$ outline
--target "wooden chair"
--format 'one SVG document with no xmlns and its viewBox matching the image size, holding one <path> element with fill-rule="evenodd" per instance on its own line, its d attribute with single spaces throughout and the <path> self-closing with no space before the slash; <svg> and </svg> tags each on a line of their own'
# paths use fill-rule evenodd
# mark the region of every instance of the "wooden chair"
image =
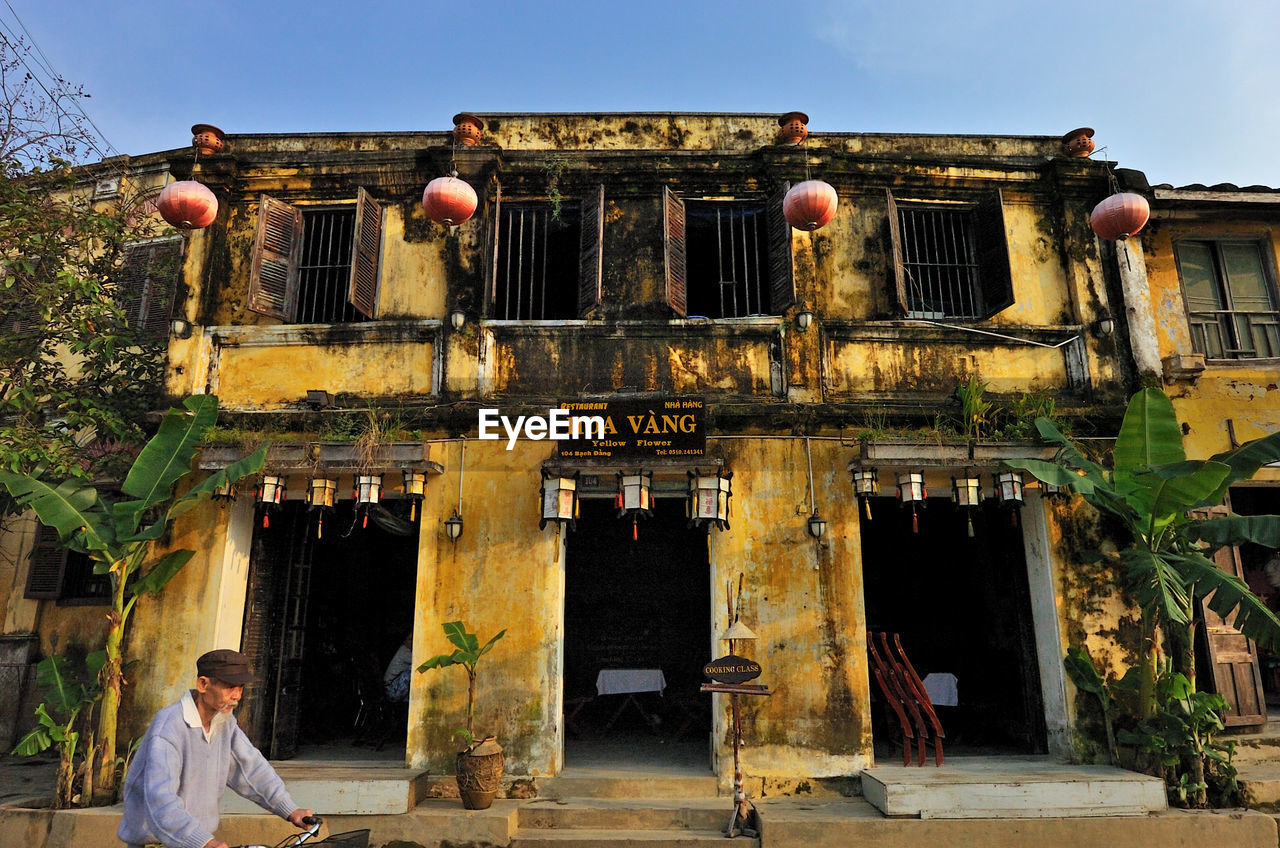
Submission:
<svg viewBox="0 0 1280 848">
<path fill-rule="evenodd" d="M 890 635 L 883 632 L 868 633 L 868 645 L 873 673 L 881 693 L 898 718 L 903 734 L 904 766 L 912 765 L 912 740 L 914 740 L 919 765 L 925 765 L 927 743 L 932 738 L 936 765 L 941 766 L 944 760 L 942 741 L 945 734 L 923 683 L 909 660 L 897 634 Z"/>
</svg>

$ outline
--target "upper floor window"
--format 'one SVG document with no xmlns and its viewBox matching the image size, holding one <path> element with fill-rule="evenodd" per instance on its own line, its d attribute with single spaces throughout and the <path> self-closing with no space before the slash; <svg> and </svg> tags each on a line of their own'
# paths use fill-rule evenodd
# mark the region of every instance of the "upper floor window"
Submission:
<svg viewBox="0 0 1280 848">
<path fill-rule="evenodd" d="M 365 189 L 359 188 L 355 206 L 301 209 L 266 195 L 261 196 L 258 230 L 253 253 L 249 295 L 249 309 L 292 323 L 339 323 L 374 319 L 377 315 L 379 278 L 378 273 L 382 218 L 381 208 Z"/>
<path fill-rule="evenodd" d="M 666 188 L 665 199 L 667 300 L 675 313 L 682 317 L 690 315 L 712 318 L 734 318 L 755 315 L 779 315 L 796 302 L 791 256 L 791 230 L 782 213 L 782 201 L 788 185 L 766 200 L 685 200 Z"/>
<path fill-rule="evenodd" d="M 933 204 L 898 200 L 888 191 L 888 213 L 894 282 L 900 311 L 908 318 L 988 318 L 1014 303 L 1001 195 L 998 190 L 976 205 Z"/>
<path fill-rule="evenodd" d="M 126 244 L 124 248 L 117 292 L 117 298 L 129 324 L 151 339 L 167 340 L 180 270 L 184 242 L 182 238 L 169 238 Z"/>
<path fill-rule="evenodd" d="M 54 528 L 41 524 L 38 528 L 31 557 L 24 597 L 30 599 L 56 599 L 61 604 L 109 604 L 112 586 L 109 574 L 95 574 L 92 560 L 85 554 L 70 550 L 61 544 Z"/>
<path fill-rule="evenodd" d="M 1261 244 L 1249 241 L 1184 240 L 1176 244 L 1177 262 L 1185 294 L 1194 350 L 1215 359 L 1280 357 L 1280 323 L 1275 286 L 1269 275 Z"/>
<path fill-rule="evenodd" d="M 602 184 L 578 201 L 503 201 L 499 192 L 491 230 L 493 266 L 487 298 L 489 316 L 501 320 L 559 320 L 584 317 L 601 302 L 603 215 L 603 188 Z"/>
</svg>

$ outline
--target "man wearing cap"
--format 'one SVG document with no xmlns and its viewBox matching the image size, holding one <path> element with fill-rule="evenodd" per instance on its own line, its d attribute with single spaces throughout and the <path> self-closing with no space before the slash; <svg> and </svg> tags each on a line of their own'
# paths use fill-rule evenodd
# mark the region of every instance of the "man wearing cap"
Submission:
<svg viewBox="0 0 1280 848">
<path fill-rule="evenodd" d="M 242 698 L 244 685 L 255 680 L 246 657 L 237 651 L 222 649 L 203 654 L 197 661 L 197 685 L 177 702 L 157 712 L 131 764 L 124 790 L 124 813 L 117 837 L 132 847 L 156 842 L 172 848 L 227 848 L 227 844 L 213 835 L 219 823 L 219 806 L 226 787 L 301 828 L 303 818 L 314 814 L 308 809 L 300 809 L 290 796 L 282 780 L 240 729 L 231 713 Z"/>
</svg>

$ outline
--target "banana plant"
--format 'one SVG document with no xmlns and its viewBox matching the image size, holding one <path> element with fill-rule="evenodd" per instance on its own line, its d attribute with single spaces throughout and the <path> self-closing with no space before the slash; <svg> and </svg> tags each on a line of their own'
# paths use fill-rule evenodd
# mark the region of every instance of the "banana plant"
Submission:
<svg viewBox="0 0 1280 848">
<path fill-rule="evenodd" d="M 88 656 L 85 661 L 88 674 L 77 674 L 70 659 L 60 656 L 50 656 L 41 660 L 36 669 L 36 680 L 44 699 L 34 711 L 39 724 L 19 740 L 11 753 L 18 756 L 33 756 L 55 746 L 60 757 L 55 789 L 56 808 L 72 806 L 76 779 L 81 770 L 78 761 L 80 734 L 77 723 L 83 712 L 92 710 L 100 695 L 96 677 L 106 655 L 100 650 Z"/>
<path fill-rule="evenodd" d="M 162 537 L 170 521 L 196 506 L 218 488 L 263 468 L 267 446 L 210 476 L 179 495 L 174 489 L 189 473 L 206 431 L 216 421 L 218 401 L 214 395 L 197 395 L 184 399 L 182 409 L 170 409 L 164 416 L 156 435 L 147 443 L 133 463 L 117 495 L 102 492 L 73 478 L 57 483 L 45 481 L 39 474 L 19 474 L 0 470 L 0 482 L 22 507 L 33 510 L 40 522 L 56 530 L 62 544 L 93 559 L 95 573 L 111 575 L 112 592 L 102 667 L 98 676 L 102 699 L 96 722 L 92 803 L 114 803 L 117 786 L 116 736 L 123 675 L 122 645 L 129 619 L 139 597 L 159 593 L 196 553 L 182 548 L 153 556 L 153 544 Z"/>
<path fill-rule="evenodd" d="M 417 671 L 420 672 L 457 665 L 463 666 L 468 674 L 468 698 L 466 720 L 466 728 L 455 732 L 454 736 L 461 736 L 466 747 L 470 748 L 476 741 L 473 725 L 474 706 L 476 682 L 476 667 L 480 658 L 491 650 L 497 641 L 505 635 L 506 629 L 502 630 L 481 646 L 477 635 L 467 631 L 463 621 L 454 621 L 443 624 L 443 629 L 447 639 L 457 648 L 451 653 L 434 656 L 418 666 Z"/>
<path fill-rule="evenodd" d="M 1217 548 L 1251 542 L 1270 547 L 1280 546 L 1280 516 L 1207 516 L 1207 511 L 1221 505 L 1230 486 L 1253 476 L 1262 465 L 1280 460 L 1280 433 L 1271 434 L 1205 460 L 1186 460 L 1182 435 L 1171 400 L 1159 389 L 1146 388 L 1134 396 L 1128 406 L 1109 464 L 1093 461 L 1047 418 L 1037 418 L 1036 426 L 1045 442 L 1059 447 L 1054 462 L 1030 459 L 1009 460 L 1007 465 L 1027 471 L 1043 482 L 1070 488 L 1095 507 L 1118 518 L 1132 535 L 1132 543 L 1112 555 L 1124 586 L 1141 611 L 1145 652 L 1142 701 L 1149 715 L 1156 702 L 1154 683 L 1160 631 L 1173 638 L 1181 651 L 1181 670 L 1190 681 L 1195 681 L 1195 603 L 1206 598 L 1208 607 L 1224 618 L 1234 614 L 1234 626 L 1262 646 L 1280 646 L 1280 620 L 1239 578 L 1218 568 L 1210 557 Z"/>
</svg>

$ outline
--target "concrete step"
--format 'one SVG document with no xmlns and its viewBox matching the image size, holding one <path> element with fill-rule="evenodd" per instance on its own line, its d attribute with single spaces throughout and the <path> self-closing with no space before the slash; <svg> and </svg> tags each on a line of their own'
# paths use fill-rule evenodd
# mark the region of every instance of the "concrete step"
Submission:
<svg viewBox="0 0 1280 848">
<path fill-rule="evenodd" d="M 1069 765 L 1038 757 L 993 757 L 949 760 L 944 767 L 879 766 L 863 771 L 862 782 L 864 798 L 887 816 L 949 819 L 972 818 L 1029 818 L 1145 815 L 1167 809 L 1165 786 L 1161 779 L 1113 767 Z"/>
<path fill-rule="evenodd" d="M 1267 811 L 1280 811 L 1280 762 L 1247 762 L 1237 763 L 1238 779 L 1246 808 Z"/>
<path fill-rule="evenodd" d="M 568 830 L 573 829 L 648 831 L 670 829 L 696 831 L 717 831 L 726 825 L 732 811 L 732 801 L 728 799 L 695 799 L 683 801 L 672 801 L 660 799 L 628 800 L 604 798 L 598 799 L 567 799 L 555 800 L 539 798 L 520 806 L 516 823 L 521 830 L 544 829 Z"/>
<path fill-rule="evenodd" d="M 621 831 L 613 829 L 591 829 L 555 830 L 523 829 L 517 830 L 510 843 L 510 848 L 565 848 L 571 846 L 614 848 L 688 848 L 694 846 L 724 845 L 725 835 L 718 831 L 681 832 L 673 830 Z M 734 842 L 735 848 L 759 848 L 761 841 L 757 838 L 738 837 Z"/>
<path fill-rule="evenodd" d="M 386 765 L 385 761 L 365 763 L 354 762 L 326 763 L 311 761 L 278 761 L 271 763 L 285 783 L 291 795 L 297 802 L 326 815 L 393 815 L 406 813 L 415 808 L 426 795 L 428 776 L 424 771 Z M 261 808 L 231 791 L 224 794 L 221 810 L 227 814 L 244 814 L 261 813 Z"/>
<path fill-rule="evenodd" d="M 538 797 L 542 798 L 561 799 L 602 798 L 633 799 L 637 798 L 654 799 L 715 798 L 717 794 L 717 778 L 713 775 L 687 775 L 669 774 L 655 775 L 640 773 L 577 774 L 571 769 L 566 768 L 556 777 L 538 779 L 537 784 Z"/>
</svg>

